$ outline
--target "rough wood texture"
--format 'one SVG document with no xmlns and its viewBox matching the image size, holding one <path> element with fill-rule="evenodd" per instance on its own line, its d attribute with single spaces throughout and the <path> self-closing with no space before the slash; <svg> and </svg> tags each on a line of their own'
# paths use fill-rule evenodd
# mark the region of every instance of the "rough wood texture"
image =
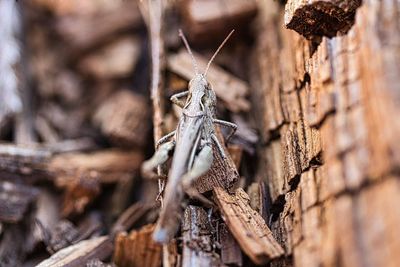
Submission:
<svg viewBox="0 0 400 267">
<path fill-rule="evenodd" d="M 123 90 L 116 93 L 102 103 L 96 111 L 93 118 L 94 124 L 100 128 L 103 134 L 107 136 L 113 144 L 124 147 L 130 147 L 134 146 L 139 147 L 146 144 L 147 136 L 150 128 L 148 124 L 149 110 L 147 100 L 142 96 L 133 93 L 127 90 Z"/>
<path fill-rule="evenodd" d="M 152 234 L 154 230 L 154 225 L 146 225 L 137 231 L 135 230 L 129 233 L 129 235 L 125 233 L 121 233 L 117 235 L 115 243 L 115 250 L 113 260 L 117 265 L 122 267 L 135 266 L 143 266 L 156 267 L 161 265 L 161 253 L 162 249 L 161 245 L 155 243 L 152 238 Z"/>
<path fill-rule="evenodd" d="M 228 227 L 238 242 L 245 253 L 257 264 L 263 264 L 273 259 L 281 257 L 284 253 L 284 251 L 274 238 L 271 231 L 266 224 L 264 220 L 259 213 L 252 209 L 249 204 L 250 200 L 247 194 L 242 189 L 238 189 L 233 196 L 220 188 L 215 188 L 213 192 L 222 216 Z"/>
<path fill-rule="evenodd" d="M 215 64 L 212 64 L 207 74 L 207 79 L 212 86 L 218 98 L 223 101 L 224 105 L 230 110 L 234 112 L 247 111 L 250 109 L 250 104 L 246 98 L 246 96 L 249 92 L 249 88 L 248 84 L 227 72 Z M 188 80 L 192 79 L 194 74 L 191 58 L 186 50 L 182 49 L 178 53 L 168 57 L 168 66 L 169 70 L 179 75 Z M 193 53 L 198 63 L 200 71 L 204 71 L 207 64 L 208 60 L 196 53 Z"/>
<path fill-rule="evenodd" d="M 182 229 L 183 243 L 183 254 L 182 267 L 187 267 L 196 266 L 200 267 L 213 266 L 220 266 L 220 259 L 214 254 L 214 250 L 211 229 L 206 212 L 203 208 L 194 206 L 188 206 L 184 213 L 184 220 Z"/>
<path fill-rule="evenodd" d="M 257 44 L 255 66 L 260 75 L 252 79 L 258 86 L 253 99 L 262 122 L 261 127 L 264 143 L 260 153 L 264 158 L 257 176 L 268 184 L 272 200 L 271 230 L 285 250 L 287 257 L 272 261 L 275 266 L 398 266 L 400 259 L 394 251 L 400 249 L 400 244 L 391 237 L 399 235 L 400 214 L 395 206 L 399 192 L 398 172 L 400 164 L 398 137 L 400 133 L 400 126 L 394 114 L 398 114 L 400 68 L 397 63 L 400 57 L 398 23 L 399 5 L 391 1 L 374 1 L 366 0 L 357 8 L 353 27 L 341 36 L 332 38 L 322 37 L 318 43 L 311 42 L 295 32 L 281 28 L 282 18 L 293 16 L 287 6 L 286 11 L 273 1 L 260 2 L 261 14 Z M 357 1 L 339 1 L 349 12 Z M 315 1 L 289 1 L 287 5 L 310 3 Z M 303 25 L 309 23 L 306 16 L 301 18 Z M 264 97 L 261 103 L 257 98 Z"/>
<path fill-rule="evenodd" d="M 361 0 L 300 0 L 290 0 L 286 3 L 285 18 L 285 26 L 309 38 L 316 36 L 323 36 L 332 37 L 337 35 L 337 33 L 346 33 L 354 23 L 355 11 L 361 4 Z"/>
<path fill-rule="evenodd" d="M 46 267 L 69 266 L 84 266 L 88 262 L 93 259 L 105 259 L 109 257 L 112 251 L 112 244 L 110 240 L 107 236 L 102 236 L 104 237 L 99 237 L 88 240 L 85 240 L 61 250 L 56 253 L 49 258 L 37 265 L 39 267 Z"/>
</svg>

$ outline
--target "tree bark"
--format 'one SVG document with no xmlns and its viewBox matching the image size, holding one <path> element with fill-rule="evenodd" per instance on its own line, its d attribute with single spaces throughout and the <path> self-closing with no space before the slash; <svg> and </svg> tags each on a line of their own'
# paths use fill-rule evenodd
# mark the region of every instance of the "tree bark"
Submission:
<svg viewBox="0 0 400 267">
<path fill-rule="evenodd" d="M 271 266 L 396 266 L 400 261 L 399 255 L 400 243 L 395 237 L 399 235 L 400 211 L 397 206 L 400 188 L 398 171 L 400 162 L 398 137 L 400 133 L 400 124 L 395 114 L 399 113 L 400 88 L 399 77 L 400 47 L 398 25 L 400 6 L 390 1 L 364 1 L 360 7 L 346 10 L 355 13 L 355 21 L 348 30 L 331 39 L 335 34 L 323 32 L 310 32 L 305 35 L 301 28 L 291 27 L 298 32 L 282 28 L 284 17 L 288 27 L 289 17 L 297 16 L 297 22 L 307 24 L 307 17 L 296 15 L 294 7 L 307 8 L 318 3 L 336 1 L 307 1 L 294 0 L 287 3 L 286 10 L 276 2 L 268 1 L 260 2 L 261 19 L 254 61 L 252 84 L 257 89 L 253 95 L 253 103 L 260 122 L 264 145 L 260 150 L 261 159 L 258 177 L 268 184 L 272 200 L 271 230 L 285 250 L 285 258 L 274 260 Z M 317 37 L 310 40 L 301 35 Z"/>
</svg>

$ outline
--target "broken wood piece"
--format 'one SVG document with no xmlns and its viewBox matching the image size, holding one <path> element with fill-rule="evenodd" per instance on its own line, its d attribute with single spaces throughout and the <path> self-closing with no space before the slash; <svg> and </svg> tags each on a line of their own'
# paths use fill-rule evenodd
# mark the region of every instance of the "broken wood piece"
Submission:
<svg viewBox="0 0 400 267">
<path fill-rule="evenodd" d="M 246 97 L 249 91 L 249 85 L 243 81 L 222 69 L 214 64 L 210 66 L 209 70 L 207 74 L 207 79 L 210 83 L 218 98 L 221 99 L 226 108 L 233 112 L 248 111 L 250 108 L 250 104 Z M 168 66 L 169 70 L 179 75 L 188 80 L 192 78 L 194 73 L 192 65 L 192 61 L 190 55 L 183 49 L 176 54 L 170 55 L 168 58 Z M 208 60 L 196 53 L 194 54 L 200 70 L 205 70 Z"/>
<path fill-rule="evenodd" d="M 211 41 L 215 41 L 216 38 L 220 38 L 233 29 L 238 29 L 246 27 L 255 16 L 257 12 L 257 3 L 253 0 L 244 1 L 238 0 L 232 0 L 228 3 L 223 0 L 186 0 L 181 4 L 184 21 L 188 29 L 188 35 L 191 40 L 196 40 L 196 43 Z"/>
<path fill-rule="evenodd" d="M 82 214 L 87 206 L 88 204 L 92 203 L 95 198 L 100 194 L 100 185 L 99 181 L 97 177 L 84 177 L 79 177 L 73 180 L 66 185 L 66 191 L 64 195 L 63 205 L 62 212 L 62 216 L 67 217 L 74 215 Z"/>
<path fill-rule="evenodd" d="M 17 184 L 5 181 L 0 181 L 0 222 L 13 223 L 17 223 L 23 218 L 27 211 L 30 205 L 37 197 L 40 191 L 31 186 L 26 185 L 22 184 Z"/>
<path fill-rule="evenodd" d="M 56 253 L 49 258 L 41 262 L 37 267 L 46 267 L 69 266 L 85 266 L 90 260 L 95 259 L 103 260 L 109 257 L 112 252 L 112 243 L 108 236 L 99 237 L 82 241 L 74 245 L 72 245 L 61 250 Z"/>
<path fill-rule="evenodd" d="M 285 10 L 285 23 L 286 27 L 294 30 L 306 37 L 311 38 L 314 36 L 322 36 L 333 37 L 337 35 L 337 33 L 346 33 L 354 23 L 356 10 L 361 4 L 362 0 L 322 0 L 324 1 L 316 0 L 290 0 L 286 3 Z"/>
<path fill-rule="evenodd" d="M 44 148 L 50 151 L 55 154 L 65 153 L 70 152 L 74 152 L 78 151 L 82 152 L 95 149 L 98 148 L 94 140 L 88 137 L 81 137 L 83 138 L 73 139 L 64 139 L 64 140 L 49 144 L 44 144 Z"/>
<path fill-rule="evenodd" d="M 115 240 L 115 246 L 114 250 L 113 261 L 117 265 L 121 267 L 136 266 L 157 267 L 161 265 L 161 257 L 162 247 L 158 244 L 153 241 L 152 236 L 154 229 L 154 225 L 144 225 L 141 229 L 132 231 L 128 234 L 124 232 L 118 234 Z"/>
<path fill-rule="evenodd" d="M 115 149 L 107 149 L 109 150 L 98 151 L 91 153 L 78 153 L 78 152 L 55 155 L 49 163 L 49 170 L 52 176 L 56 177 L 56 184 L 62 187 L 66 186 L 73 180 L 77 179 L 77 177 L 87 177 L 91 179 L 96 178 L 102 183 L 114 183 L 122 176 L 128 174 L 133 174 L 138 170 L 143 159 L 143 155 L 138 151 L 126 151 Z"/>
<path fill-rule="evenodd" d="M 130 36 L 126 36 L 118 39 L 110 44 L 108 44 L 104 47 L 95 51 L 82 59 L 82 60 L 79 64 L 79 68 L 82 72 L 90 75 L 97 79 L 127 78 L 132 74 L 140 55 L 141 48 L 139 39 Z"/>
<path fill-rule="evenodd" d="M 242 252 L 241 251 L 240 247 L 237 242 L 229 231 L 226 225 L 227 224 L 222 223 L 219 227 L 219 231 L 218 231 L 221 248 L 221 255 L 222 263 L 228 266 L 242 266 L 243 262 Z"/>
<path fill-rule="evenodd" d="M 220 210 L 222 217 L 233 235 L 238 242 L 245 253 L 257 264 L 263 264 L 273 259 L 280 257 L 284 254 L 284 251 L 280 245 L 275 239 L 272 233 L 259 213 L 252 209 L 249 204 L 250 200 L 248 195 L 240 188 L 236 190 L 235 194 L 230 194 L 221 188 L 215 188 L 213 191 L 216 202 Z"/>
<path fill-rule="evenodd" d="M 0 174 L 3 174 L 4 179 L 11 179 L 17 177 L 28 177 L 32 181 L 36 178 L 44 178 L 48 177 L 47 162 L 50 160 L 51 152 L 45 149 L 35 146 L 26 146 L 10 144 L 0 144 Z"/>
<path fill-rule="evenodd" d="M 213 266 L 219 266 L 222 264 L 214 251 L 212 235 L 210 223 L 206 212 L 203 208 L 194 206 L 188 206 L 184 213 L 184 220 L 182 229 L 183 243 L 183 252 L 182 267 L 187 267 L 196 266 L 200 267 Z"/>
<path fill-rule="evenodd" d="M 102 132 L 114 145 L 118 145 L 124 147 L 130 147 L 134 146 L 141 147 L 146 144 L 146 141 L 150 127 L 148 122 L 149 114 L 149 110 L 146 98 L 127 90 L 123 90 L 116 93 L 102 103 L 93 116 L 93 123 L 100 128 Z"/>
<path fill-rule="evenodd" d="M 133 204 L 122 213 L 113 225 L 111 232 L 114 234 L 119 232 L 128 230 L 133 224 L 139 220 L 149 211 L 153 208 L 153 206 L 148 204 L 140 203 L 142 202 L 138 202 Z"/>
</svg>

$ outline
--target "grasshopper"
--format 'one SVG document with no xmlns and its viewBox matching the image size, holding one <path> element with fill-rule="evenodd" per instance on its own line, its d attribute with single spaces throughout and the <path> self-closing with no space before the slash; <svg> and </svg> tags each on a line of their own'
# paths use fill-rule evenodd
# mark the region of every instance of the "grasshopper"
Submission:
<svg viewBox="0 0 400 267">
<path fill-rule="evenodd" d="M 227 141 L 233 135 L 237 128 L 236 124 L 226 121 L 216 119 L 216 95 L 206 78 L 207 72 L 212 62 L 215 57 L 234 31 L 231 31 L 218 48 L 207 64 L 204 74 L 199 72 L 197 63 L 186 39 L 181 30 L 179 30 L 179 36 L 181 37 L 186 48 L 191 57 L 195 73 L 195 77 L 189 81 L 189 90 L 173 95 L 170 99 L 172 103 L 182 108 L 182 113 L 176 130 L 166 135 L 159 140 L 156 145 L 157 150 L 152 158 L 142 164 L 142 172 L 148 173 L 155 168 L 165 163 L 169 158 L 170 151 L 174 150 L 174 155 L 168 177 L 163 204 L 157 224 L 152 238 L 159 243 L 168 243 L 175 235 L 179 227 L 182 210 L 181 204 L 185 191 L 189 196 L 197 198 L 204 202 L 210 202 L 193 188 L 193 182 L 199 177 L 206 173 L 211 167 L 213 160 L 213 145 L 224 160 L 226 157 L 225 152 L 215 133 L 215 124 L 231 128 Z M 186 102 L 179 99 L 186 97 Z"/>
</svg>

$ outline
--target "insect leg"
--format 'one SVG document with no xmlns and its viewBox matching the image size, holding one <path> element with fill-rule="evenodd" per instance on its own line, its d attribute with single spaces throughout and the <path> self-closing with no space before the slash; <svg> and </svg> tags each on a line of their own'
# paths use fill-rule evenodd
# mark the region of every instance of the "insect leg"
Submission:
<svg viewBox="0 0 400 267">
<path fill-rule="evenodd" d="M 189 91 L 186 91 L 182 92 L 172 95 L 170 99 L 171 102 L 182 108 L 184 107 L 185 103 L 180 100 L 179 99 L 179 98 L 187 96 L 189 93 Z"/>
<path fill-rule="evenodd" d="M 230 141 L 229 140 L 236 131 L 237 129 L 237 125 L 233 123 L 226 121 L 217 119 L 213 119 L 213 123 L 219 124 L 223 126 L 231 128 L 231 132 L 229 134 L 226 139 L 226 142 Z"/>
<path fill-rule="evenodd" d="M 141 167 L 141 171 L 143 176 L 145 177 L 149 177 L 154 176 L 152 173 L 153 169 L 167 161 L 169 157 L 169 152 L 174 149 L 175 145 L 175 141 L 170 141 L 160 146 L 159 148 L 151 158 L 143 163 Z"/>
<path fill-rule="evenodd" d="M 211 137 L 214 142 L 215 143 L 220 154 L 223 159 L 227 158 L 226 157 L 225 151 L 224 150 L 221 144 L 218 139 L 215 135 L 216 134 L 212 134 Z"/>
<path fill-rule="evenodd" d="M 207 172 L 211 167 L 213 160 L 213 152 L 212 147 L 208 145 L 203 147 L 194 161 L 193 166 L 182 178 L 182 185 L 183 189 L 190 197 L 195 198 L 202 202 L 208 206 L 213 206 L 213 203 L 206 198 L 202 195 L 192 186 L 194 181 L 199 177 Z"/>
<path fill-rule="evenodd" d="M 176 132 L 175 130 L 162 137 L 158 140 L 156 144 L 156 148 L 157 148 L 164 143 L 173 136 L 174 136 Z"/>
</svg>

